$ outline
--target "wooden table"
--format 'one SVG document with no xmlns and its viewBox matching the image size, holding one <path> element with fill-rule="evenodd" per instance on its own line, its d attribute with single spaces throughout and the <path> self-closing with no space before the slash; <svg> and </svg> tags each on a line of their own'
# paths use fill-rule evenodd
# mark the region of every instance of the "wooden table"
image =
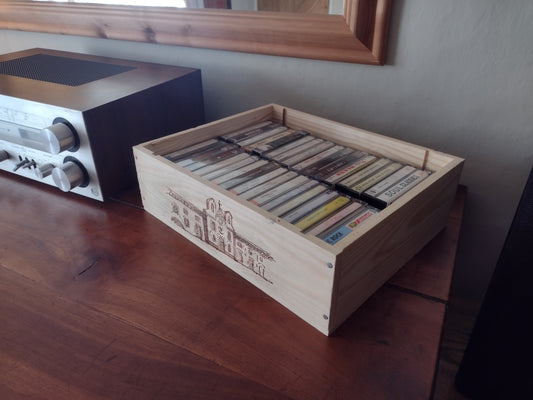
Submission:
<svg viewBox="0 0 533 400">
<path fill-rule="evenodd" d="M 447 227 L 340 327 L 331 337 L 326 337 L 143 210 L 135 190 L 120 199 L 101 203 L 2 172 L 0 178 L 0 399 L 373 399 L 428 399 L 432 392 L 439 347 L 466 193 L 465 188 L 460 188 Z"/>
</svg>

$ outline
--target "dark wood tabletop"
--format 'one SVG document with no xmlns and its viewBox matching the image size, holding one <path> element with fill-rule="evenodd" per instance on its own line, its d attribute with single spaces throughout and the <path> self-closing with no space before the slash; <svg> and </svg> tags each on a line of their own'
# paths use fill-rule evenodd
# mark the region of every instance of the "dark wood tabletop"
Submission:
<svg viewBox="0 0 533 400">
<path fill-rule="evenodd" d="M 464 186 L 459 188 L 447 227 L 329 337 L 323 335 L 246 281 L 143 210 L 135 189 L 102 203 L 2 172 L 0 180 L 0 399 L 386 399 L 426 399 L 431 397 L 440 341 L 466 194 Z"/>
</svg>

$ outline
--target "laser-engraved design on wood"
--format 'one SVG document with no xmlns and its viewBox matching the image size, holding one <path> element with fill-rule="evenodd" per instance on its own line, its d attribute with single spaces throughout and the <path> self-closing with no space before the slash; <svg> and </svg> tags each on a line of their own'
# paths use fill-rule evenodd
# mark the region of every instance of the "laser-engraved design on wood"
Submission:
<svg viewBox="0 0 533 400">
<path fill-rule="evenodd" d="M 204 209 L 200 209 L 169 188 L 167 194 L 176 201 L 172 203 L 171 221 L 176 225 L 230 257 L 268 282 L 274 283 L 266 277 L 266 264 L 275 260 L 268 252 L 238 234 L 233 227 L 233 217 L 231 212 L 224 210 L 220 201 L 210 198 L 206 198 L 206 205 Z"/>
</svg>

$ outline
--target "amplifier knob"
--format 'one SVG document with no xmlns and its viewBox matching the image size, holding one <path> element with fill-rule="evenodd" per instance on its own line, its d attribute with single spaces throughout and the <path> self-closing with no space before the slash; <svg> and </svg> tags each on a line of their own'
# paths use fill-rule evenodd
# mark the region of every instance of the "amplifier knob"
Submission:
<svg viewBox="0 0 533 400">
<path fill-rule="evenodd" d="M 88 176 L 86 171 L 82 164 L 77 160 L 71 157 L 67 157 L 62 165 L 52 169 L 52 178 L 57 187 L 66 193 L 78 186 L 83 187 L 88 185 Z"/>
<path fill-rule="evenodd" d="M 1 162 L 10 158 L 8 153 L 4 150 L 0 150 L 0 162 Z"/>
<path fill-rule="evenodd" d="M 37 167 L 36 166 L 35 172 L 34 170 L 36 176 L 40 179 L 43 179 L 51 174 L 53 169 L 54 169 L 54 165 L 47 163 L 48 164 L 41 165 Z"/>
<path fill-rule="evenodd" d="M 73 149 L 78 147 L 78 139 L 76 131 L 68 121 L 59 118 L 54 121 L 53 125 L 43 129 L 42 130 L 48 148 L 48 152 L 52 154 L 58 154 L 64 151 Z"/>
</svg>

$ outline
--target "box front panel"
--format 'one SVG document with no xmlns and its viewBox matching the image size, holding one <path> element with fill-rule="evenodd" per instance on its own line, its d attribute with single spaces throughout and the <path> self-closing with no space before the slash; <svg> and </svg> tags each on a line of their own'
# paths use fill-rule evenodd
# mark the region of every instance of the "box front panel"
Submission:
<svg viewBox="0 0 533 400">
<path fill-rule="evenodd" d="M 333 282 L 335 255 L 310 242 L 289 225 L 269 218 L 267 214 L 246 203 L 230 193 L 219 190 L 210 183 L 197 178 L 180 168 L 137 147 L 135 151 L 135 156 L 143 203 L 146 210 L 266 293 L 320 331 L 327 334 L 328 330 Z"/>
</svg>

